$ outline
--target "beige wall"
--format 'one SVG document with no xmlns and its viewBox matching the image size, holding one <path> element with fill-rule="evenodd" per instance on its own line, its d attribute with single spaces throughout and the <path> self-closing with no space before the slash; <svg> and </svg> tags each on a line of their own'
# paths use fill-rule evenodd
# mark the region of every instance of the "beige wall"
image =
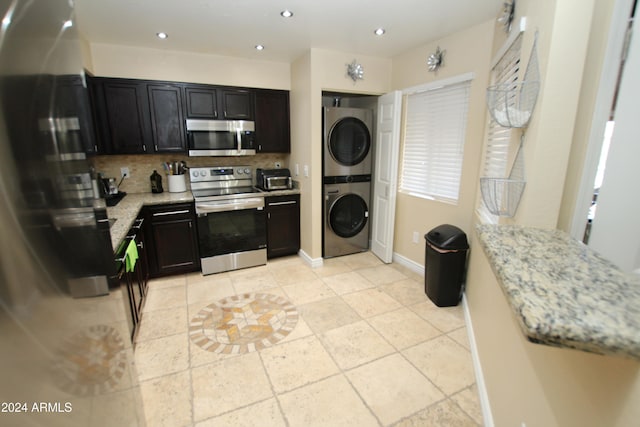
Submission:
<svg viewBox="0 0 640 427">
<path fill-rule="evenodd" d="M 580 98 L 580 94 L 594 6 L 594 0 L 583 1 L 575 0 L 558 0 L 552 3 L 527 1 L 517 2 L 517 21 L 522 15 L 527 17 L 527 30 L 524 35 L 522 51 L 526 66 L 537 29 L 539 33 L 537 49 L 540 68 L 541 86 L 537 104 L 530 123 L 525 132 L 524 151 L 525 175 L 527 183 L 519 208 L 513 220 L 505 221 L 524 225 L 548 228 L 556 228 L 558 222 L 574 129 Z"/>
<path fill-rule="evenodd" d="M 527 427 L 544 426 L 635 426 L 640 413 L 640 364 L 636 361 L 529 343 L 523 335 L 482 250 L 473 237 L 466 293 L 477 348 L 495 426 L 519 426 L 524 422 Z M 538 48 L 542 84 L 537 106 L 526 134 L 524 146 L 527 187 L 515 218 L 506 222 L 549 228 L 568 223 L 576 190 L 574 182 L 581 173 L 586 139 L 590 125 L 597 82 L 604 52 L 603 42 L 608 32 L 611 2 L 564 0 L 543 3 L 530 0 L 517 1 L 518 16 L 527 16 L 527 27 L 522 52 L 526 58 L 532 46 L 534 29 L 539 31 Z M 498 34 L 494 50 L 502 44 L 505 36 Z"/>
<path fill-rule="evenodd" d="M 288 90 L 290 86 L 290 68 L 288 63 L 263 61 L 214 55 L 115 45 L 92 43 L 90 49 L 93 74 L 102 76 L 177 81 L 223 85 L 255 87 Z"/>
<path fill-rule="evenodd" d="M 511 426 L 518 427 L 525 423 L 526 427 L 567 427 L 636 426 L 640 417 L 640 365 L 637 361 L 618 357 L 602 356 L 574 350 L 557 348 L 529 343 L 525 338 L 483 252 L 479 250 L 470 252 L 470 270 L 473 274 L 473 283 L 468 285 L 466 295 L 469 302 L 473 304 L 472 316 L 473 328 L 484 375 L 495 426 Z"/>
<path fill-rule="evenodd" d="M 470 100 L 459 201 L 457 205 L 423 199 L 399 193 L 397 199 L 394 245 L 394 252 L 420 265 L 424 265 L 425 244 L 423 235 L 432 228 L 444 223 L 454 224 L 470 235 L 478 182 L 478 173 L 483 144 L 486 113 L 485 102 L 485 89 L 488 83 L 492 43 L 495 25 L 493 20 L 432 42 L 393 58 L 392 88 L 397 90 L 429 83 L 470 72 L 474 74 L 471 87 Z M 427 56 L 434 52 L 439 45 L 445 51 L 444 66 L 435 73 L 429 72 L 426 63 Z M 418 243 L 413 243 L 412 238 L 414 230 L 419 233 L 420 238 Z"/>
<path fill-rule="evenodd" d="M 292 83 L 291 96 L 292 148 L 290 164 L 293 170 L 299 163 L 302 187 L 302 201 L 301 248 L 307 256 L 314 260 L 320 259 L 322 255 L 322 148 L 323 141 L 322 132 L 322 91 L 336 91 L 345 93 L 382 94 L 390 90 L 391 60 L 320 49 L 312 49 L 309 53 L 291 64 Z M 354 83 L 346 74 L 346 66 L 355 59 L 363 66 L 365 78 Z M 304 165 L 309 166 L 309 177 L 302 176 Z"/>
<path fill-rule="evenodd" d="M 294 174 L 294 165 L 299 164 L 300 175 L 293 178 L 300 182 L 301 198 L 301 250 L 309 257 L 319 257 L 313 251 L 314 247 L 318 245 L 318 237 L 315 227 L 319 230 L 320 225 L 316 226 L 313 222 L 318 210 L 321 210 L 320 201 L 315 198 L 312 190 L 311 177 L 305 177 L 303 173 L 304 165 L 312 164 L 312 155 L 311 136 L 312 120 L 311 53 L 309 52 L 296 60 L 291 66 L 291 88 L 290 97 L 291 119 L 291 146 L 290 167 Z"/>
</svg>

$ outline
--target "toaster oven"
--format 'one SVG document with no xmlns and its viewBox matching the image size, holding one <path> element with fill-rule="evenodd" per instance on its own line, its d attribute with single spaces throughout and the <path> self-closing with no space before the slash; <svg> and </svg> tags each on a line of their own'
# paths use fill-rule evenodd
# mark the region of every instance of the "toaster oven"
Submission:
<svg viewBox="0 0 640 427">
<path fill-rule="evenodd" d="M 261 189 L 267 191 L 290 189 L 292 188 L 292 181 L 289 169 L 264 169 L 258 168 L 256 171 L 256 186 Z"/>
</svg>

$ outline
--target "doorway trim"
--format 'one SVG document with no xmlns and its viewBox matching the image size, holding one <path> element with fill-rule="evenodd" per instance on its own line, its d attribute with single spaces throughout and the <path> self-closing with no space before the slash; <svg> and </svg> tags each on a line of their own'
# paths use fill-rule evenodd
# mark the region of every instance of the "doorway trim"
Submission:
<svg viewBox="0 0 640 427">
<path fill-rule="evenodd" d="M 618 81 L 621 61 L 628 25 L 628 21 L 634 0 L 616 0 L 613 9 L 609 31 L 607 45 L 602 68 L 594 110 L 592 117 L 588 143 L 582 172 L 582 176 L 574 204 L 574 208 L 569 233 L 577 240 L 582 241 L 586 229 L 588 212 L 593 198 L 594 185 L 602 148 L 606 125 L 609 118 Z M 616 64 L 615 68 L 608 64 Z"/>
</svg>

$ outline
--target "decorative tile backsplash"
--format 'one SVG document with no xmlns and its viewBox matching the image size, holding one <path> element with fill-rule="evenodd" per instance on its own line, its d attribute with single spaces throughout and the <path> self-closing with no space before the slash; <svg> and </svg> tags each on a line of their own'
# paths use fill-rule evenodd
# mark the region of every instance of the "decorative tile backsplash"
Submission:
<svg viewBox="0 0 640 427">
<path fill-rule="evenodd" d="M 289 165 L 289 155 L 281 153 L 263 153 L 252 156 L 228 157 L 192 157 L 182 154 L 167 154 L 121 155 L 106 155 L 96 156 L 90 159 L 97 172 L 102 174 L 105 178 L 115 177 L 119 183 L 121 176 L 120 167 L 129 167 L 130 178 L 122 180 L 119 190 L 130 193 L 151 193 L 150 176 L 155 169 L 163 176 L 163 184 L 166 188 L 166 174 L 162 166 L 164 162 L 185 161 L 188 167 L 251 165 L 254 168 L 274 168 L 277 161 L 285 168 Z"/>
</svg>

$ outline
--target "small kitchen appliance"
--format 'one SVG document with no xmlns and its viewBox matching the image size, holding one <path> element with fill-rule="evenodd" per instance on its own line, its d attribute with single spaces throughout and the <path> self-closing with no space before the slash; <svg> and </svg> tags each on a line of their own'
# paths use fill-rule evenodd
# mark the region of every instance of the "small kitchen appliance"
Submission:
<svg viewBox="0 0 640 427">
<path fill-rule="evenodd" d="M 256 186 L 261 189 L 267 191 L 290 189 L 292 188 L 292 179 L 289 169 L 266 169 L 258 168 L 256 171 Z"/>
</svg>

